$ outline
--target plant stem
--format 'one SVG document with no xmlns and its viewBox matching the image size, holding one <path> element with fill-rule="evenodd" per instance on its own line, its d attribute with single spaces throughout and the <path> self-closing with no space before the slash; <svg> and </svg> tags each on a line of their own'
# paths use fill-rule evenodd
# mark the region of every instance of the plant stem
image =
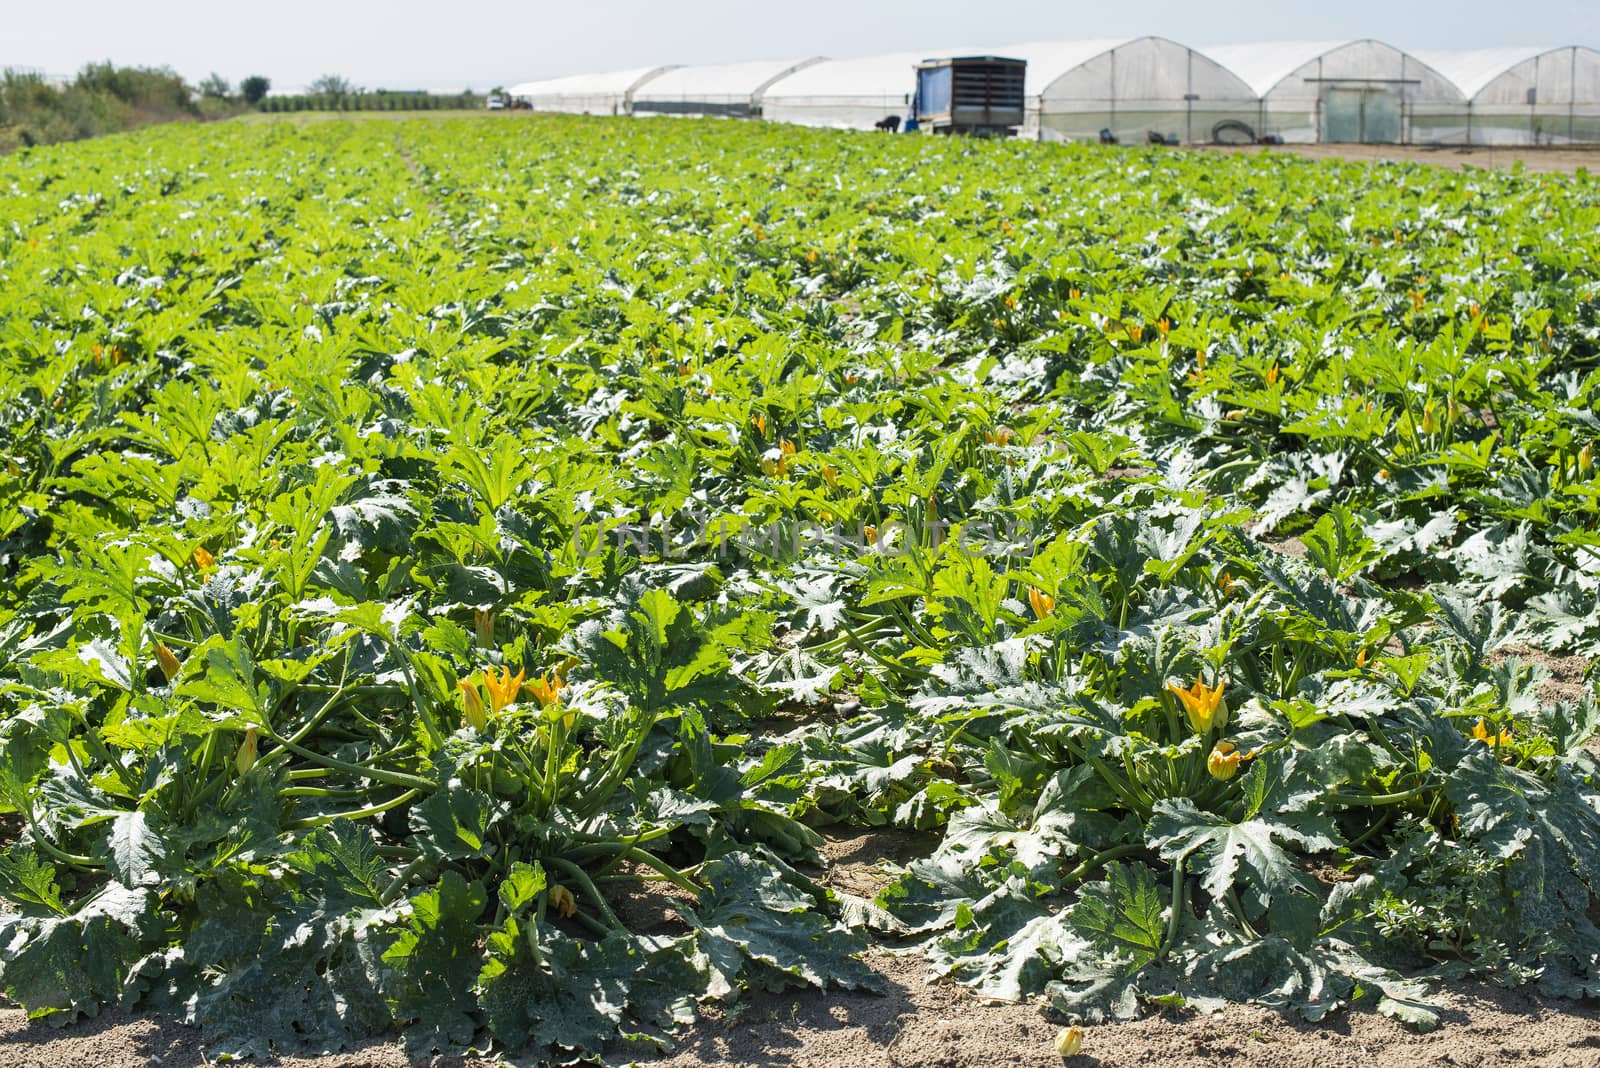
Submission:
<svg viewBox="0 0 1600 1068">
<path fill-rule="evenodd" d="M 1164 960 L 1176 941 L 1186 897 L 1185 893 L 1184 870 L 1186 854 L 1175 859 L 1172 872 L 1171 909 L 1167 930 L 1158 954 L 1158 959 Z"/>
<path fill-rule="evenodd" d="M 361 809 L 345 812 L 327 814 L 295 821 L 285 825 L 289 829 L 305 829 L 320 826 L 341 819 L 359 820 L 385 812 L 415 799 L 422 791 L 413 789 L 403 793 L 388 801 Z"/>
<path fill-rule="evenodd" d="M 432 793 L 437 787 L 437 783 L 405 773 L 373 768 L 345 761 L 306 749 L 290 741 L 268 734 L 286 749 L 313 763 L 335 770 L 372 780 L 405 787 L 425 793 Z"/>
<path fill-rule="evenodd" d="M 1083 881 L 1087 876 L 1107 863 L 1125 856 L 1144 851 L 1149 847 L 1144 843 L 1127 843 L 1109 848 L 1089 858 L 1062 878 L 1062 886 L 1067 887 Z"/>
</svg>

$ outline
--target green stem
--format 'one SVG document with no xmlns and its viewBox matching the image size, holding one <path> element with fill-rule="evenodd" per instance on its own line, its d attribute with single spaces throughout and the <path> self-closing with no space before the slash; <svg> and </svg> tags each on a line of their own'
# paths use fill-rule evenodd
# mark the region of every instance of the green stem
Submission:
<svg viewBox="0 0 1600 1068">
<path fill-rule="evenodd" d="M 1378 806 L 1398 804 L 1417 798 L 1429 792 L 1430 787 L 1417 787 L 1410 790 L 1395 793 L 1375 795 L 1346 794 L 1335 791 L 1331 791 L 1323 795 L 1323 799 L 1335 803 L 1351 806 Z"/>
<path fill-rule="evenodd" d="M 564 751 L 567 732 L 562 718 L 558 716 L 548 723 L 547 749 L 541 794 L 542 804 L 541 818 L 547 815 L 554 806 L 557 799 L 562 762 L 561 757 Z"/>
<path fill-rule="evenodd" d="M 1127 843 L 1109 848 L 1087 859 L 1063 878 L 1062 883 L 1063 888 L 1079 883 L 1090 874 L 1109 862 L 1147 849 L 1146 843 Z"/>
<path fill-rule="evenodd" d="M 403 793 L 388 801 L 361 809 L 345 812 L 327 814 L 295 821 L 286 825 L 287 829 L 296 830 L 316 827 L 341 819 L 359 820 L 383 813 L 415 799 L 422 792 L 416 788 Z"/>
<path fill-rule="evenodd" d="M 286 749 L 305 759 L 321 766 L 371 780 L 409 788 L 425 793 L 432 793 L 438 785 L 430 780 L 400 772 L 372 768 L 338 759 L 306 749 L 287 739 L 283 739 L 269 734 L 272 738 Z"/>
<path fill-rule="evenodd" d="M 1176 941 L 1182 913 L 1185 906 L 1185 893 L 1184 870 L 1186 855 L 1178 857 L 1173 864 L 1171 895 L 1171 911 L 1167 930 L 1158 954 L 1158 959 L 1164 959 Z"/>
<path fill-rule="evenodd" d="M 863 640 L 859 636 L 842 618 L 839 624 L 851 641 L 852 646 L 870 658 L 891 671 L 923 679 L 932 678 L 931 672 L 901 663 L 880 654 Z"/>
<path fill-rule="evenodd" d="M 419 856 L 404 867 L 387 885 L 381 893 L 379 901 L 380 905 L 387 906 L 403 893 L 413 876 L 430 862 L 427 858 Z"/>
<path fill-rule="evenodd" d="M 668 881 L 690 893 L 698 895 L 704 892 L 703 888 L 661 859 L 646 851 L 630 848 L 623 853 L 626 858 L 642 864 L 653 869 Z"/>
<path fill-rule="evenodd" d="M 363 796 L 370 791 L 363 788 L 348 789 L 317 787 L 289 787 L 278 791 L 278 797 L 305 797 L 339 799 L 349 799 Z"/>
<path fill-rule="evenodd" d="M 1234 889 L 1230 887 L 1225 896 L 1226 903 L 1239 925 L 1241 933 L 1250 941 L 1259 940 L 1260 935 L 1249 921 Z"/>
<path fill-rule="evenodd" d="M 102 870 L 104 866 L 90 857 L 70 853 L 56 846 L 44 833 L 37 823 L 32 811 L 31 803 L 25 803 L 19 807 L 33 833 L 36 843 L 50 855 L 60 861 L 69 865 L 90 870 Z"/>
<path fill-rule="evenodd" d="M 606 902 L 603 896 L 587 874 L 578 866 L 563 858 L 546 857 L 544 863 L 563 872 L 570 879 L 593 901 L 605 922 L 616 930 L 627 930 Z"/>
<path fill-rule="evenodd" d="M 1390 822 L 1393 815 L 1392 811 L 1385 811 L 1373 825 L 1355 839 L 1348 843 L 1346 847 L 1349 851 L 1353 852 L 1372 838 Z"/>
</svg>

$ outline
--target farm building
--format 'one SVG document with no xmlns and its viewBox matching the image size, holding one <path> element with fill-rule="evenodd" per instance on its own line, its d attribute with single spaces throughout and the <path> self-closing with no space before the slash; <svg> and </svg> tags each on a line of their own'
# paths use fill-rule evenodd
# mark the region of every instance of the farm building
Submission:
<svg viewBox="0 0 1600 1068">
<path fill-rule="evenodd" d="M 785 77 L 766 89 L 762 103 L 762 116 L 768 120 L 815 126 L 867 128 L 889 115 L 905 116 L 915 83 L 914 64 L 941 52 L 924 50 L 861 58 L 818 62 Z"/>
<path fill-rule="evenodd" d="M 624 115 L 632 113 L 633 93 L 651 78 L 677 68 L 670 66 L 656 66 L 593 74 L 586 74 L 524 83 L 510 87 L 507 91 L 511 96 L 525 101 L 535 110 L 597 115 Z"/>
<path fill-rule="evenodd" d="M 1403 143 L 1454 140 L 1464 128 L 1466 98 L 1451 80 L 1414 55 L 1378 41 L 1368 39 L 1342 42 L 1280 42 L 1204 48 L 1204 54 L 1245 80 L 1258 99 L 1257 133 L 1295 142 Z"/>
<path fill-rule="evenodd" d="M 1573 46 L 1556 48 L 1507 48 L 1446 52 L 1419 51 L 1416 55 L 1455 83 L 1465 97 L 1467 112 L 1461 139 L 1476 144 L 1524 144 L 1600 142 L 1600 51 Z"/>
<path fill-rule="evenodd" d="M 1409 52 L 1375 40 L 1259 43 L 1195 49 L 1163 37 L 1044 41 L 987 47 L 939 47 L 850 59 L 805 58 L 698 66 L 659 66 L 525 83 L 509 90 L 538 110 L 609 115 L 710 115 L 757 118 L 805 125 L 865 129 L 890 116 L 904 118 L 911 109 L 917 63 L 940 57 L 990 55 L 1027 60 L 1026 117 L 1020 135 L 1040 139 L 1095 139 L 1105 130 L 1126 144 L 1156 136 L 1186 143 L 1277 138 L 1292 142 L 1441 143 L 1545 143 L 1600 142 L 1600 52 L 1584 47 L 1502 49 L 1462 52 Z"/>
<path fill-rule="evenodd" d="M 1028 60 L 1027 91 L 1030 119 L 1023 133 L 1047 139 L 1091 139 L 1107 128 L 1123 142 L 1142 141 L 1152 132 L 1186 142 L 1209 141 L 1218 122 L 1255 120 L 1256 96 L 1241 78 L 1196 50 L 1161 37 L 1147 36 L 1132 39 L 1034 42 L 989 49 L 995 54 Z"/>
<path fill-rule="evenodd" d="M 715 65 L 677 67 L 660 72 L 636 87 L 632 95 L 633 114 L 712 115 L 751 117 L 761 116 L 764 94 L 770 86 L 790 75 L 823 61 L 820 56 L 808 58 Z"/>
<path fill-rule="evenodd" d="M 938 55 L 999 54 L 1027 61 L 1028 120 L 1023 133 L 1048 138 L 1093 138 L 1107 128 L 1123 139 L 1143 140 L 1152 129 L 1188 140 L 1206 140 L 1218 120 L 1255 118 L 1256 98 L 1243 81 L 1197 51 L 1158 37 L 1132 38 L 1024 43 L 989 48 L 949 47 L 847 60 L 812 60 L 760 82 L 747 111 L 774 120 L 808 125 L 865 128 L 890 115 L 904 116 L 910 105 L 916 63 Z M 634 95 L 636 114 L 649 110 L 704 114 L 739 106 L 736 99 L 719 99 L 715 108 L 703 104 L 710 94 L 696 86 L 696 68 L 683 68 L 652 79 Z M 757 80 L 768 71 L 759 64 L 699 69 L 711 72 L 746 70 Z M 735 80 L 707 77 L 729 91 Z"/>
</svg>

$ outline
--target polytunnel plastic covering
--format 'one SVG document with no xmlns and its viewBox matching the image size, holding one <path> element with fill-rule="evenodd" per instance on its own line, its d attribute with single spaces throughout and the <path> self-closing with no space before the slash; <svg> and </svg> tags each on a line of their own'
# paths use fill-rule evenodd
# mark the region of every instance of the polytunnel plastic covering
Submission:
<svg viewBox="0 0 1600 1068">
<path fill-rule="evenodd" d="M 1203 49 L 1203 54 L 1239 76 L 1258 96 L 1258 132 L 1297 142 L 1325 141 L 1383 143 L 1461 140 L 1465 137 L 1466 99 L 1455 84 L 1416 56 L 1379 41 L 1364 39 L 1351 41 L 1303 41 L 1221 46 Z"/>
<path fill-rule="evenodd" d="M 1254 121 L 1257 111 L 1255 97 L 1246 84 L 1221 65 L 1190 48 L 1160 37 L 1139 37 L 1025 42 L 998 46 L 955 46 L 847 60 L 829 60 L 779 79 L 765 93 L 762 113 L 769 119 L 815 125 L 866 127 L 889 115 L 904 115 L 909 107 L 916 64 L 926 59 L 968 55 L 996 55 L 1026 60 L 1029 113 L 1024 134 L 1049 138 L 1092 138 L 1109 128 L 1121 139 L 1144 140 L 1151 130 L 1189 140 L 1208 140 L 1214 124 L 1225 119 Z"/>
<path fill-rule="evenodd" d="M 761 106 L 765 119 L 806 125 L 857 128 L 867 127 L 890 115 L 905 116 L 915 84 L 914 65 L 928 58 L 947 55 L 1004 54 L 992 49 L 930 49 L 851 59 L 822 61 L 781 79 L 766 89 Z"/>
<path fill-rule="evenodd" d="M 600 115 L 630 114 L 632 94 L 652 78 L 675 69 L 675 66 L 655 66 L 600 73 L 577 75 L 554 79 L 524 83 L 510 87 L 508 94 L 526 100 L 534 110 Z"/>
<path fill-rule="evenodd" d="M 1026 42 L 986 50 L 994 54 L 1024 59 L 1028 62 L 1029 123 L 1025 132 L 1047 138 L 1093 138 L 1107 128 L 1123 141 L 1143 141 L 1152 133 L 1189 142 L 1209 140 L 1218 122 L 1254 122 L 1257 113 L 1256 96 L 1249 86 L 1231 71 L 1187 46 L 1157 36 L 1135 38 Z"/>
<path fill-rule="evenodd" d="M 823 61 L 821 57 L 679 67 L 647 80 L 633 95 L 634 114 L 709 114 L 743 116 L 760 114 L 763 94 L 769 86 L 788 75 Z"/>
<path fill-rule="evenodd" d="M 1505 48 L 1459 51 L 1420 51 L 1415 54 L 1455 83 L 1467 99 L 1468 117 L 1463 139 L 1480 144 L 1518 144 L 1600 142 L 1600 52 L 1582 46 Z"/>
</svg>

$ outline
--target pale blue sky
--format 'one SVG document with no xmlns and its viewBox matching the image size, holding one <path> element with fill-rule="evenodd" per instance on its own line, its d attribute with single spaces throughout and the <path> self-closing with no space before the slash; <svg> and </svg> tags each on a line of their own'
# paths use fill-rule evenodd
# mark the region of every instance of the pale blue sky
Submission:
<svg viewBox="0 0 1600 1068">
<path fill-rule="evenodd" d="M 1157 34 L 1195 45 L 1265 40 L 1375 37 L 1405 48 L 1463 48 L 1521 45 L 1600 44 L 1600 0 L 1191 0 L 1106 0 L 1096 3 L 1038 0 L 925 0 L 921 3 L 838 0 L 743 3 L 730 0 L 494 0 L 471 2 L 437 0 L 263 0 L 249 4 L 216 0 L 79 0 L 26 4 L 12 0 L 0 22 L 0 64 L 66 75 L 90 60 L 173 67 L 193 80 L 215 70 L 234 81 L 251 72 L 267 74 L 280 89 L 304 84 L 322 73 L 337 73 L 367 87 L 485 87 L 556 75 L 661 63 L 715 62 L 821 54 L 839 57 L 958 44 L 985 45 L 1032 39 Z"/>
</svg>

